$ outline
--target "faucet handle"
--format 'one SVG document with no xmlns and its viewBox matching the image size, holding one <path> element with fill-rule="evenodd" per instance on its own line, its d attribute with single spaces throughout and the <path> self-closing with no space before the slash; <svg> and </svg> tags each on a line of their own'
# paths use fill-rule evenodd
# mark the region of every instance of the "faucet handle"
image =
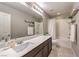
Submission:
<svg viewBox="0 0 79 59">
<path fill-rule="evenodd" d="M 8 34 L 8 38 L 9 37 L 12 35 Z"/>
<path fill-rule="evenodd" d="M 4 37 L 2 37 L 2 40 L 4 40 Z"/>
</svg>

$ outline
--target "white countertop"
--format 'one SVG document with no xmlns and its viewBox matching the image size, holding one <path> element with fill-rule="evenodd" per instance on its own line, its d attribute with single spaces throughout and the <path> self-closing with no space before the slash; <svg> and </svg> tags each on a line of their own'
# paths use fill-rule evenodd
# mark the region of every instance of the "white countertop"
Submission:
<svg viewBox="0 0 79 59">
<path fill-rule="evenodd" d="M 19 52 L 14 51 L 12 48 L 8 49 L 7 51 L 1 52 L 0 51 L 0 56 L 3 57 L 4 56 L 5 57 L 20 57 L 26 54 L 33 49 L 45 41 L 52 36 L 45 35 L 47 36 L 45 36 L 43 35 L 29 40 L 26 40 L 25 43 L 28 42 L 30 42 L 34 44 L 31 46 L 29 46 L 23 50 Z M 8 56 L 6 56 L 6 55 L 7 55 Z"/>
</svg>

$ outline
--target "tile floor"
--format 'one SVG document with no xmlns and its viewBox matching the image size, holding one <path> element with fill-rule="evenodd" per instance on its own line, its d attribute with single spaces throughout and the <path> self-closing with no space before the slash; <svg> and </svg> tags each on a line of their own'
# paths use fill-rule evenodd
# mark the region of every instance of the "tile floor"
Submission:
<svg viewBox="0 0 79 59">
<path fill-rule="evenodd" d="M 49 53 L 49 57 L 76 57 L 72 49 L 71 48 L 61 47 L 58 45 L 54 44 L 52 47 L 52 50 L 50 54 Z"/>
</svg>

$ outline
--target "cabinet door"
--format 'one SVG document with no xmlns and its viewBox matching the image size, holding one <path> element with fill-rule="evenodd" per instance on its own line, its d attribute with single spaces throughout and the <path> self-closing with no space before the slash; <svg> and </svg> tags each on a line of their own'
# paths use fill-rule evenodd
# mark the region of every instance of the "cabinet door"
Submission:
<svg viewBox="0 0 79 59">
<path fill-rule="evenodd" d="M 42 50 L 38 52 L 35 57 L 42 57 Z"/>
<path fill-rule="evenodd" d="M 46 45 L 43 49 L 43 57 L 47 57 L 49 53 L 48 52 L 48 45 Z"/>
<path fill-rule="evenodd" d="M 49 54 L 51 52 L 52 48 L 52 38 L 50 38 L 49 41 Z"/>
</svg>

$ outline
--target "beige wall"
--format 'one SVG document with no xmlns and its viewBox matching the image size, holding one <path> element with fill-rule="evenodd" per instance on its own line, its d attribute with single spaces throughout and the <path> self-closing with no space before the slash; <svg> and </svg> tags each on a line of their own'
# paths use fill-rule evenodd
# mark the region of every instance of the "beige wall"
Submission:
<svg viewBox="0 0 79 59">
<path fill-rule="evenodd" d="M 48 22 L 49 18 L 47 14 L 46 16 L 45 12 L 42 17 L 43 19 L 43 34 L 47 34 L 48 32 Z"/>
<path fill-rule="evenodd" d="M 58 39 L 63 38 L 68 39 L 69 35 L 69 30 L 70 32 L 69 27 L 69 25 L 66 21 L 67 19 L 60 18 L 62 19 L 57 19 L 56 22 L 56 38 Z"/>
<path fill-rule="evenodd" d="M 1 4 L 0 5 L 0 10 L 1 12 L 5 12 L 11 14 L 11 36 L 12 38 L 17 37 L 26 36 L 27 34 L 27 24 L 23 21 L 25 20 L 29 20 L 27 19 L 32 20 L 34 20 L 32 17 L 18 10 L 8 6 Z"/>
<path fill-rule="evenodd" d="M 56 19 L 54 18 L 52 18 L 48 20 L 48 35 L 49 33 L 52 37 L 52 39 L 56 39 Z"/>
</svg>

